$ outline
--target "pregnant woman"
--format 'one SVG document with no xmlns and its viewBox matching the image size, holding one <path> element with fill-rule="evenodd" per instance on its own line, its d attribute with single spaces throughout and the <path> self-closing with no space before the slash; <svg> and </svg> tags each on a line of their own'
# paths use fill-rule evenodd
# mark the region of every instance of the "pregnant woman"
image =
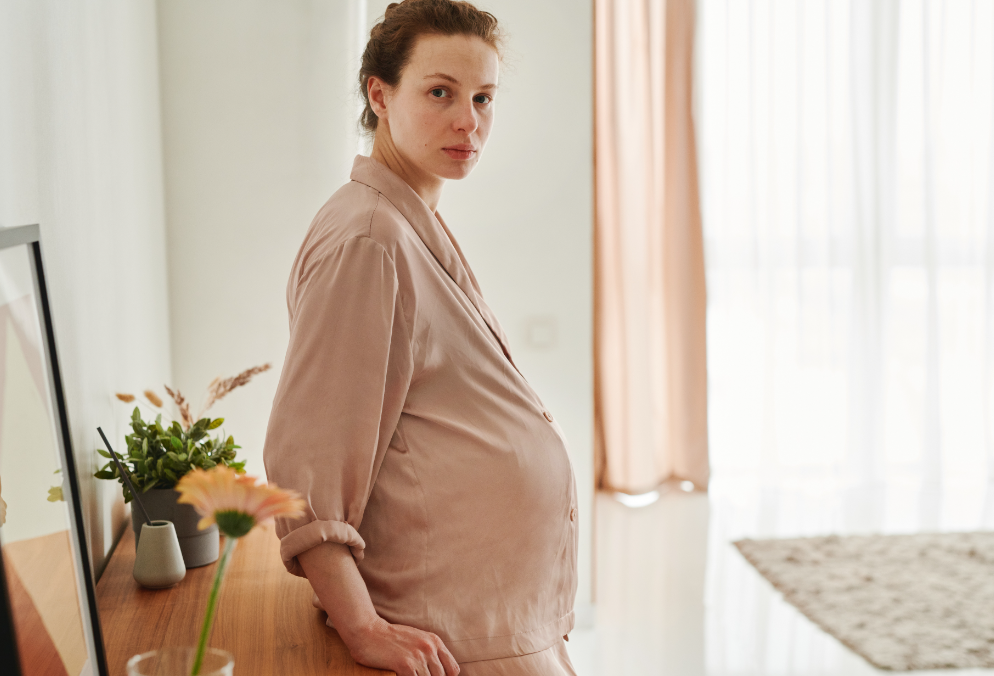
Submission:
<svg viewBox="0 0 994 676">
<path fill-rule="evenodd" d="M 360 122 L 374 137 L 371 157 L 357 156 L 349 181 L 318 212 L 295 259 L 287 289 L 291 338 L 268 429 L 264 458 L 269 480 L 300 492 L 307 502 L 305 517 L 277 523 L 282 557 L 289 571 L 309 579 L 320 605 L 358 663 L 408 676 L 574 675 L 563 641 L 572 628 L 576 579 L 577 507 L 574 477 L 561 428 L 513 363 L 504 331 L 483 298 L 476 278 L 437 209 L 445 180 L 466 178 L 480 159 L 494 123 L 500 57 L 497 19 L 463 1 L 408 0 L 390 5 L 365 48 L 359 78 L 366 106 Z M 495 192 L 491 200 L 515 199 Z"/>
</svg>

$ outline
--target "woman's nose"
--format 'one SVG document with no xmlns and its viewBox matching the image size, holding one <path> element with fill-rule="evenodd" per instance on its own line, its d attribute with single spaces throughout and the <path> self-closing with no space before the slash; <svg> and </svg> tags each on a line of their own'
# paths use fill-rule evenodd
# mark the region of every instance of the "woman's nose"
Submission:
<svg viewBox="0 0 994 676">
<path fill-rule="evenodd" d="M 460 105 L 457 110 L 454 122 L 454 129 L 460 132 L 469 134 L 475 132 L 479 124 L 476 110 L 471 100 Z"/>
</svg>

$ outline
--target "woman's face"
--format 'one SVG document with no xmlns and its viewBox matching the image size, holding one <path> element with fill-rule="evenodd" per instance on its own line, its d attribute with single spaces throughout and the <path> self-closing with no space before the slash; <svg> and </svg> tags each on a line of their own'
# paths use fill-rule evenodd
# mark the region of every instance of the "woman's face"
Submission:
<svg viewBox="0 0 994 676">
<path fill-rule="evenodd" d="M 466 177 L 476 165 L 489 136 L 494 118 L 494 101 L 498 80 L 499 62 L 495 50 L 478 37 L 461 35 L 448 36 L 427 35 L 418 37 L 397 88 L 383 88 L 381 82 L 371 83 L 370 94 L 378 119 L 378 134 L 387 128 L 393 146 L 404 161 L 412 164 L 420 171 L 445 179 L 460 179 Z M 374 88 L 382 88 L 382 94 L 377 97 Z"/>
</svg>

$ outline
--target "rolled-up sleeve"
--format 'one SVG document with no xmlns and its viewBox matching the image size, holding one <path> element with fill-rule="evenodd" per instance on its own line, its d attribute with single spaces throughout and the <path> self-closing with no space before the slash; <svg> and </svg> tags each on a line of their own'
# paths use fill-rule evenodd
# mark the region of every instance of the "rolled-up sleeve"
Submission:
<svg viewBox="0 0 994 676">
<path fill-rule="evenodd" d="M 410 336 L 401 303 L 396 266 L 384 247 L 368 237 L 355 237 L 334 248 L 297 261 L 289 283 L 290 341 L 267 432 L 264 455 L 268 479 L 281 487 L 297 490 L 306 501 L 305 516 L 294 520 L 277 519 L 276 529 L 281 541 L 281 556 L 289 572 L 305 576 L 296 556 L 326 541 L 348 545 L 356 558 L 361 560 L 365 544 L 358 532 L 367 501 L 388 446 L 399 421 L 411 380 L 412 366 Z"/>
</svg>

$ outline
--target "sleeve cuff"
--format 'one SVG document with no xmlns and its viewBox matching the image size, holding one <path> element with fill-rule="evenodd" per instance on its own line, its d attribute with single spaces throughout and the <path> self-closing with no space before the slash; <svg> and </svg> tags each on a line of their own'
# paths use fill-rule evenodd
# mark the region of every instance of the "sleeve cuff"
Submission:
<svg viewBox="0 0 994 676">
<path fill-rule="evenodd" d="M 354 558 L 359 562 L 363 558 L 365 543 L 354 527 L 345 522 L 337 521 L 313 521 L 286 534 L 281 540 L 280 549 L 281 557 L 288 571 L 301 577 L 307 577 L 297 559 L 298 555 L 324 542 L 330 542 L 348 545 Z"/>
</svg>

